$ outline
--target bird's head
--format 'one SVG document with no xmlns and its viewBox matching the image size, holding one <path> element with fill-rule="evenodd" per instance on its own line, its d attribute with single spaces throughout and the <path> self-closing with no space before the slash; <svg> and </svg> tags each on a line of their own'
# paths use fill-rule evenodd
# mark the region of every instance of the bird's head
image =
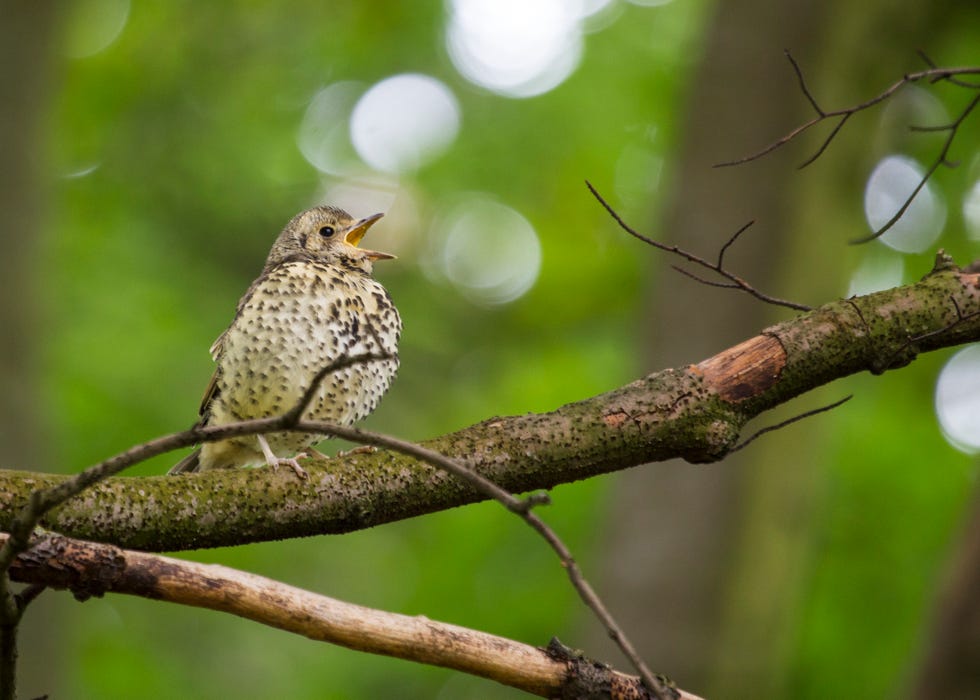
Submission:
<svg viewBox="0 0 980 700">
<path fill-rule="evenodd" d="M 343 210 L 329 206 L 319 206 L 302 212 L 292 218 L 279 235 L 272 248 L 266 263 L 266 270 L 292 259 L 310 259 L 327 263 L 342 264 L 354 267 L 370 273 L 376 260 L 391 259 L 396 257 L 386 253 L 360 248 L 359 244 L 370 226 L 383 217 L 380 213 L 357 220 Z"/>
</svg>

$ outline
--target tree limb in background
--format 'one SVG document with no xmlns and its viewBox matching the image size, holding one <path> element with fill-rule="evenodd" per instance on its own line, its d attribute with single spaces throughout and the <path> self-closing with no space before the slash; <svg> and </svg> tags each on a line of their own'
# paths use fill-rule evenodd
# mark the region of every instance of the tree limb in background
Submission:
<svg viewBox="0 0 980 700">
<path fill-rule="evenodd" d="M 566 405 L 550 413 L 494 418 L 446 436 L 422 442 L 422 447 L 464 463 L 509 493 L 527 492 L 651 462 L 679 457 L 695 464 L 720 460 L 738 444 L 740 430 L 752 418 L 832 380 L 867 370 L 875 374 L 909 364 L 919 353 L 980 340 L 980 272 L 961 270 L 941 254 L 933 271 L 917 283 L 825 305 L 762 331 L 759 335 L 698 364 L 657 372 L 611 392 Z M 486 499 L 476 488 L 417 460 L 388 451 L 309 462 L 310 482 L 268 469 L 223 470 L 181 477 L 109 478 L 49 513 L 41 523 L 66 535 L 144 550 L 175 551 L 355 530 Z M 69 477 L 0 470 L 0 506 L 5 514 L 27 501 L 33 491 L 61 483 Z M 377 435 L 354 427 L 335 431 L 341 437 L 370 445 Z"/>
<path fill-rule="evenodd" d="M 789 143 L 814 126 L 828 120 L 837 120 L 831 131 L 815 152 L 798 167 L 805 168 L 822 155 L 850 118 L 887 100 L 906 86 L 924 80 L 934 83 L 943 81 L 962 89 L 977 93 L 960 112 L 958 117 L 948 124 L 927 127 L 919 126 L 909 127 L 914 131 L 926 132 L 945 131 L 948 135 L 938 155 L 925 172 L 917 185 L 887 222 L 867 236 L 852 240 L 854 244 L 865 243 L 880 237 L 900 220 L 923 187 L 940 166 L 955 167 L 956 163 L 949 161 L 949 153 L 953 142 L 961 126 L 980 103 L 980 84 L 958 79 L 963 75 L 980 75 L 980 67 L 938 67 L 924 54 L 919 54 L 930 67 L 924 70 L 908 73 L 877 95 L 861 103 L 839 110 L 826 110 L 821 107 L 809 88 L 801 68 L 788 50 L 785 54 L 795 73 L 801 90 L 815 112 L 816 116 L 755 153 L 733 160 L 719 163 L 714 167 L 728 167 L 743 164 L 760 158 Z"/>
<path fill-rule="evenodd" d="M 15 580 L 71 590 L 79 600 L 112 592 L 221 611 L 313 639 L 369 653 L 386 655 L 457 670 L 486 678 L 547 698 L 611 697 L 616 698 L 654 698 L 638 677 L 621 674 L 602 664 L 569 652 L 554 639 L 548 648 L 538 648 L 490 634 L 416 616 L 396 614 L 347 603 L 228 567 L 191 562 L 53 535 L 42 535 L 12 564 L 11 575 Z M 669 697 L 685 700 L 699 700 L 695 695 L 670 687 Z"/>
</svg>

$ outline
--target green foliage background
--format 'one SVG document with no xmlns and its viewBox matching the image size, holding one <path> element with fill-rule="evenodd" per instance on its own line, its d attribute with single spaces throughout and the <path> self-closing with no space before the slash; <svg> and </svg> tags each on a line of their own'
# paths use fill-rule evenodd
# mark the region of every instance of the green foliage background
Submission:
<svg viewBox="0 0 980 700">
<path fill-rule="evenodd" d="M 44 410 L 57 467 L 72 472 L 143 440 L 190 425 L 212 368 L 206 349 L 230 319 L 237 299 L 257 272 L 276 232 L 293 213 L 311 204 L 323 182 L 296 147 L 296 133 L 308 99 L 324 84 L 349 79 L 371 83 L 398 72 L 426 72 L 450 86 L 462 105 L 462 131 L 449 152 L 401 183 L 416 195 L 420 216 L 416 242 L 378 273 L 405 317 L 401 375 L 368 426 L 407 438 L 431 437 L 494 415 L 539 411 L 618 386 L 650 370 L 640 347 L 654 253 L 618 231 L 584 188 L 583 179 L 612 184 L 619 153 L 640 141 L 666 162 L 659 181 L 670 181 L 685 91 L 709 17 L 700 1 L 653 8 L 619 4 L 607 24 L 587 35 L 583 63 L 565 83 L 541 97 L 513 101 L 475 88 L 456 73 L 443 48 L 443 3 L 183 3 L 134 3 L 125 30 L 109 48 L 88 58 L 59 58 L 45 159 L 52 180 L 42 250 Z M 787 651 L 790 697 L 880 697 L 894 693 L 920 643 L 940 566 L 976 475 L 975 463 L 945 445 L 931 412 L 932 384 L 944 358 L 935 355 L 885 380 L 859 376 L 839 391 L 858 391 L 864 403 L 821 418 L 827 479 L 792 649 Z M 55 686 L 23 690 L 79 698 L 236 697 L 240 698 L 517 697 L 517 693 L 477 679 L 322 645 L 213 613 L 111 597 L 62 607 L 45 631 L 57 640 Z M 584 614 L 555 559 L 527 528 L 492 504 L 483 504 L 365 532 L 191 554 L 361 604 L 439 619 L 543 645 L 552 634 L 581 647 Z M 544 251 L 540 277 L 530 293 L 504 307 L 480 308 L 421 271 L 426 225 L 440 203 L 468 191 L 487 191 L 524 214 L 538 230 Z M 596 581 L 602 580 L 598 533 L 613 510 L 608 477 L 556 489 L 546 514 Z M 656 220 L 665 187 L 651 187 L 645 196 L 612 200 L 641 227 Z M 82 2 L 63 24 L 65 46 L 94 19 Z M 963 257 L 975 254 L 952 218 L 942 244 Z M 133 475 L 162 473 L 177 455 L 133 469 Z M 57 594 L 45 594 L 25 620 L 41 619 Z M 851 227 L 861 226 L 857 191 L 850 203 Z M 929 255 L 908 262 L 913 274 L 926 272 Z M 951 197 L 968 183 L 945 175 Z M 24 665 L 51 663 L 26 652 Z M 721 129 L 734 115 L 716 115 Z M 733 144 L 736 154 L 757 144 Z"/>
</svg>

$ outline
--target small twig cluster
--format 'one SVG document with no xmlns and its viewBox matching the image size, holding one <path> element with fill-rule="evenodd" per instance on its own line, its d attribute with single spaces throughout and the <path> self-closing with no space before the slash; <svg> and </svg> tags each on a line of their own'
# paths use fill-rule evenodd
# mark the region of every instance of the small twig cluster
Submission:
<svg viewBox="0 0 980 700">
<path fill-rule="evenodd" d="M 960 79 L 961 75 L 980 75 L 980 67 L 937 67 L 923 52 L 918 53 L 929 67 L 923 70 L 907 73 L 884 90 L 868 100 L 852 106 L 835 110 L 825 110 L 817 101 L 806 80 L 803 71 L 790 52 L 786 50 L 785 54 L 797 78 L 801 90 L 815 113 L 815 116 L 755 153 L 736 159 L 716 164 L 716 167 L 730 167 L 757 160 L 792 141 L 811 128 L 826 121 L 836 120 L 830 132 L 815 151 L 799 165 L 800 169 L 807 167 L 821 156 L 852 117 L 884 102 L 906 86 L 925 80 L 931 83 L 946 82 L 963 89 L 976 93 L 953 121 L 947 124 L 931 126 L 910 126 L 911 131 L 922 132 L 947 132 L 947 137 L 937 156 L 925 172 L 917 185 L 890 219 L 869 235 L 853 240 L 854 244 L 864 243 L 878 238 L 894 226 L 906 212 L 915 198 L 940 166 L 956 167 L 957 163 L 950 160 L 949 156 L 952 145 L 962 125 L 980 103 L 980 84 Z"/>
<path fill-rule="evenodd" d="M 800 311 L 809 311 L 812 307 L 771 296 L 760 291 L 745 280 L 724 267 L 724 257 L 727 251 L 736 241 L 755 222 L 749 222 L 736 231 L 720 249 L 716 261 L 711 262 L 702 257 L 674 245 L 668 245 L 640 233 L 628 224 L 621 216 L 606 200 L 589 181 L 585 181 L 587 186 L 593 195 L 612 217 L 622 229 L 634 237 L 658 249 L 678 256 L 704 269 L 719 275 L 727 281 L 719 282 L 706 279 L 678 266 L 671 266 L 677 271 L 703 284 L 716 287 L 742 291 L 763 302 Z"/>
</svg>

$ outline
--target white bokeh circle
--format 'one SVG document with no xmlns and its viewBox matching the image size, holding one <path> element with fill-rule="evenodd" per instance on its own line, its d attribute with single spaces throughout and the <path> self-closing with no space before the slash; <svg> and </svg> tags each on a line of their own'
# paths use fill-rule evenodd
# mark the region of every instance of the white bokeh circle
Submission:
<svg viewBox="0 0 980 700">
<path fill-rule="evenodd" d="M 350 141 L 364 162 L 377 170 L 395 174 L 414 171 L 445 151 L 454 140 L 459 130 L 460 120 L 460 108 L 452 92 L 445 84 L 427 75 L 410 73 L 391 76 L 377 83 L 367 90 L 356 103 L 350 118 Z"/>
<path fill-rule="evenodd" d="M 937 417 L 943 432 L 949 442 L 960 450 L 971 454 L 980 452 L 980 343 L 966 347 L 955 354 L 946 364 L 941 371 L 937 382 L 935 394 L 935 405 Z"/>
</svg>

